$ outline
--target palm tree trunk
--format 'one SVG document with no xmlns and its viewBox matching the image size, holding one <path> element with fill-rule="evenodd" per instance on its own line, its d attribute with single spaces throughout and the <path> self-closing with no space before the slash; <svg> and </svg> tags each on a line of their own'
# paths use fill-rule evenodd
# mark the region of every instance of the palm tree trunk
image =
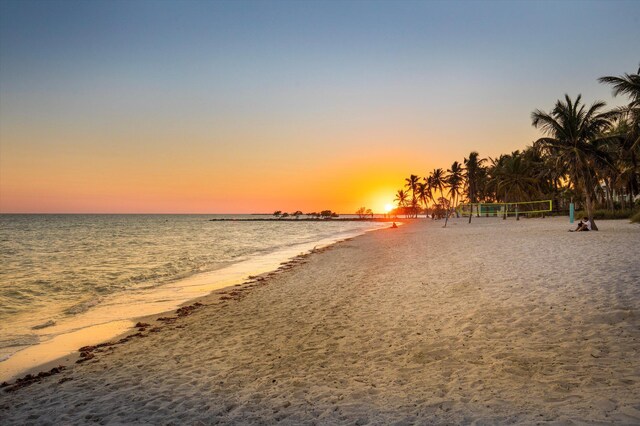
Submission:
<svg viewBox="0 0 640 426">
<path fill-rule="evenodd" d="M 583 183 L 583 190 L 585 197 L 587 213 L 588 219 L 591 224 L 591 231 L 598 231 L 597 225 L 593 219 L 593 204 L 591 196 L 591 179 L 588 178 L 588 170 L 589 169 L 585 170 L 586 167 L 581 167 L 581 171 Z"/>
<path fill-rule="evenodd" d="M 607 204 L 610 211 L 613 211 L 614 209 L 613 196 L 613 192 L 612 179 L 608 179 L 605 181 L 606 185 L 606 194 Z"/>
</svg>

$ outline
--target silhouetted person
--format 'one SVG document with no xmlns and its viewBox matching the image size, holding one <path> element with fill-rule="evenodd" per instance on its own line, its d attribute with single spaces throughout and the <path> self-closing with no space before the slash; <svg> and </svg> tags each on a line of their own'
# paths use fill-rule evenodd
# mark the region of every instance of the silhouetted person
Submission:
<svg viewBox="0 0 640 426">
<path fill-rule="evenodd" d="M 591 229 L 591 223 L 588 218 L 589 217 L 584 217 L 579 223 L 575 231 L 573 232 L 590 231 Z"/>
</svg>

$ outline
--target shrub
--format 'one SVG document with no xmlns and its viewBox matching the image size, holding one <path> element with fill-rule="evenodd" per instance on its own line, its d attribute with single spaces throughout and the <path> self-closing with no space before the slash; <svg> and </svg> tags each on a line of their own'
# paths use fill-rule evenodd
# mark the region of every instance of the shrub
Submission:
<svg viewBox="0 0 640 426">
<path fill-rule="evenodd" d="M 594 219 L 598 220 L 621 219 L 627 219 L 631 217 L 633 213 L 633 210 L 629 209 L 611 211 L 606 209 L 599 209 L 593 211 L 593 215 Z M 580 219 L 587 216 L 586 211 L 582 210 L 575 213 L 575 218 Z"/>
<path fill-rule="evenodd" d="M 632 215 L 630 219 L 632 223 L 640 223 L 640 211 L 638 211 L 633 215 Z"/>
</svg>

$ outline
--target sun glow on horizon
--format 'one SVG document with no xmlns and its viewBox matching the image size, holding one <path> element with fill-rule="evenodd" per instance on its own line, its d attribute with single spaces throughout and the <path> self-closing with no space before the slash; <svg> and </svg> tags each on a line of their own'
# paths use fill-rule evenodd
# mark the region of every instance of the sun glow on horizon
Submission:
<svg viewBox="0 0 640 426">
<path fill-rule="evenodd" d="M 388 213 L 393 210 L 394 206 L 390 203 L 387 203 L 385 206 L 384 211 L 385 209 L 385 213 Z"/>
</svg>

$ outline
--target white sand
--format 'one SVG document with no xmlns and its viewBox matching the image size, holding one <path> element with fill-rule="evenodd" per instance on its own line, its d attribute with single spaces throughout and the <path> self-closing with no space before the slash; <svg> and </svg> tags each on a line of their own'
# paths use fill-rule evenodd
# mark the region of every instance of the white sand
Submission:
<svg viewBox="0 0 640 426">
<path fill-rule="evenodd" d="M 372 232 L 302 259 L 301 263 L 226 301 L 215 294 L 204 301 L 207 305 L 167 326 L 156 332 L 96 354 L 96 358 L 36 384 L 0 396 L 0 424 L 45 423 L 110 423 L 199 424 L 223 423 L 348 424 L 598 422 L 640 424 L 640 226 L 621 221 L 598 221 L 601 232 L 569 233 L 567 219 L 500 219 L 453 220 L 445 230 L 440 222 L 422 220 L 397 229 Z M 73 379 L 59 384 L 61 377 Z"/>
</svg>

